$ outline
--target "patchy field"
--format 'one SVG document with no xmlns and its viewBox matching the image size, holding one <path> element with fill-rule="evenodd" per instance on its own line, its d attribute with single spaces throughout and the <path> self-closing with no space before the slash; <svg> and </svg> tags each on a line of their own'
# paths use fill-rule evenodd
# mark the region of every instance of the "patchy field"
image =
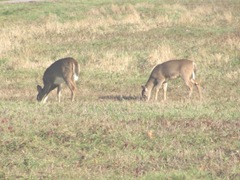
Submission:
<svg viewBox="0 0 240 180">
<path fill-rule="evenodd" d="M 46 0 L 7 0 L 5 1 L 0 1 L 1 4 L 7 4 L 20 3 L 29 3 L 38 2 L 42 2 Z"/>
<path fill-rule="evenodd" d="M 180 179 L 238 179 L 240 175 L 240 97 L 240 55 L 239 12 L 240 4 L 237 0 L 203 1 L 188 0 L 180 1 L 170 0 L 152 1 L 116 1 L 112 0 L 90 1 L 78 1 L 73 0 L 0 5 L 0 68 L 1 72 L 0 97 L 0 179 L 13 179 L 20 178 L 29 179 L 56 178 L 71 179 Z M 151 70 L 156 64 L 174 58 L 186 58 L 194 60 L 198 67 L 197 76 L 203 88 L 203 101 L 199 101 L 196 88 L 192 99 L 187 99 L 188 89 L 181 80 L 169 81 L 168 102 L 144 102 L 140 100 L 141 85 L 146 82 Z M 76 101 L 71 104 L 69 90 L 64 87 L 61 104 L 57 103 L 56 91 L 51 93 L 47 104 L 43 105 L 36 102 L 36 84 L 42 84 L 42 73 L 53 61 L 69 55 L 77 59 L 81 66 L 81 70 Z M 163 98 L 161 92 L 159 99 Z"/>
</svg>

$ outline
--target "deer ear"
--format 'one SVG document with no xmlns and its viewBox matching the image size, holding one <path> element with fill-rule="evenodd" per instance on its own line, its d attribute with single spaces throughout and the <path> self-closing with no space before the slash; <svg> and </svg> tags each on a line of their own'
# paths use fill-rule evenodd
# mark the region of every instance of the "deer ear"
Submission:
<svg viewBox="0 0 240 180">
<path fill-rule="evenodd" d="M 37 91 L 40 92 L 42 91 L 42 87 L 39 85 L 37 85 Z"/>
</svg>

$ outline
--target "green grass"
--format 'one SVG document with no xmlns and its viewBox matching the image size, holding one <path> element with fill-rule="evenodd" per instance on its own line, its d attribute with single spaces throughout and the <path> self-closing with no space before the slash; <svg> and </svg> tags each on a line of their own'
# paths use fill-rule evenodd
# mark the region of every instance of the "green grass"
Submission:
<svg viewBox="0 0 240 180">
<path fill-rule="evenodd" d="M 126 101 L 118 102 L 105 101 L 95 102 L 84 101 L 73 104 L 69 102 L 62 104 L 52 103 L 45 106 L 34 103 L 20 101 L 22 102 L 12 102 L 7 106 L 1 102 L 1 111 L 6 113 L 1 122 L 1 127 L 4 134 L 1 142 L 2 170 L 5 177 L 43 177 L 54 178 L 61 177 L 66 178 L 89 177 L 93 178 L 99 176 L 103 178 L 112 177 L 155 177 L 164 172 L 168 174 L 162 177 L 195 178 L 213 177 L 212 178 L 233 176 L 240 172 L 237 170 L 238 152 L 239 144 L 236 140 L 239 134 L 239 123 L 231 118 L 225 120 L 221 120 L 225 113 L 215 115 L 216 121 L 208 118 L 209 114 L 217 110 L 208 108 L 203 105 L 196 105 L 192 108 L 185 109 L 188 105 L 180 104 L 163 105 L 157 104 L 145 104 L 141 102 L 130 102 Z M 147 137 L 150 130 L 153 134 L 152 138 Z M 169 109 L 160 111 L 166 107 Z M 78 172 L 73 173 L 74 168 Z"/>
<path fill-rule="evenodd" d="M 240 123 L 239 99 L 240 89 L 240 60 L 238 24 L 240 3 L 236 0 L 224 1 L 196 1 L 190 0 L 178 1 L 172 0 L 132 1 L 99 0 L 89 1 L 61 1 L 13 4 L 0 4 L 0 76 L 0 179 L 165 179 L 237 179 L 240 175 Z M 169 82 L 167 102 L 162 102 L 163 97 L 161 91 L 158 102 L 151 101 L 147 103 L 140 100 L 141 85 L 145 84 L 152 68 L 157 64 L 172 58 L 191 58 L 197 63 L 197 78 L 203 89 L 203 100 L 199 101 L 195 88 L 192 99 L 186 98 L 188 89 L 180 79 Z M 56 92 L 52 92 L 45 106 L 36 102 L 37 84 L 41 84 L 44 71 L 53 61 L 70 55 L 77 59 L 81 66 L 80 78 L 75 102 L 70 102 L 70 91 L 64 86 L 61 104 L 57 102 Z"/>
</svg>

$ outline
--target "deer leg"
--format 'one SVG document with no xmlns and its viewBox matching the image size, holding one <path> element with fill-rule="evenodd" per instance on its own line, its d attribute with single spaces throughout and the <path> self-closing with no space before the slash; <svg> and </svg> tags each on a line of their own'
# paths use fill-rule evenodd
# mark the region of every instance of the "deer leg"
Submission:
<svg viewBox="0 0 240 180">
<path fill-rule="evenodd" d="M 193 89 L 193 83 L 189 80 L 185 81 L 185 82 L 189 89 L 189 99 L 192 95 Z"/>
<path fill-rule="evenodd" d="M 166 99 L 167 87 L 168 85 L 166 81 L 164 84 L 163 82 L 163 87 L 164 97 L 164 101 L 166 101 Z"/>
<path fill-rule="evenodd" d="M 159 89 L 161 89 L 156 87 L 156 88 L 155 101 L 157 101 L 158 97 Z"/>
<path fill-rule="evenodd" d="M 46 103 L 46 102 L 48 98 L 49 93 L 58 86 L 54 85 L 51 85 L 53 86 L 49 86 L 47 89 L 45 94 L 47 95 L 43 98 L 43 101 L 42 99 L 43 104 Z"/>
<path fill-rule="evenodd" d="M 158 94 L 161 87 L 163 83 L 163 81 L 160 81 L 160 83 L 159 81 L 155 87 L 156 89 L 155 100 L 156 102 L 158 98 Z"/>
<path fill-rule="evenodd" d="M 45 104 L 48 98 L 48 94 L 47 97 L 46 95 L 42 101 L 43 104 Z"/>
<path fill-rule="evenodd" d="M 75 82 L 71 81 L 72 82 L 67 82 L 67 86 L 68 86 L 71 92 L 71 101 L 74 101 L 75 93 L 76 86 Z"/>
<path fill-rule="evenodd" d="M 48 95 L 52 89 L 51 90 L 52 86 L 48 84 L 47 84 L 45 85 L 44 86 L 44 87 L 42 91 L 42 92 L 44 95 L 41 101 L 44 105 L 45 104 L 48 98 Z"/>
<path fill-rule="evenodd" d="M 57 86 L 57 91 L 58 101 L 60 104 L 61 94 L 61 88 L 62 90 L 61 84 Z"/>
<path fill-rule="evenodd" d="M 48 92 L 50 92 L 56 88 L 57 87 L 59 86 L 57 85 L 53 85 L 50 87 L 50 91 Z M 46 99 L 47 99 L 47 98 L 46 97 Z"/>
<path fill-rule="evenodd" d="M 191 81 L 196 87 L 197 88 L 200 100 L 202 99 L 202 93 L 201 88 L 198 82 L 193 79 L 191 79 Z"/>
</svg>

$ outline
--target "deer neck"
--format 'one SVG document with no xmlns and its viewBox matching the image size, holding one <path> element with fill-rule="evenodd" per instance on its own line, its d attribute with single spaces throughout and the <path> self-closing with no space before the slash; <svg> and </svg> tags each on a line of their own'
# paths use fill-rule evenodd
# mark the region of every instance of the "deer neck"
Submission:
<svg viewBox="0 0 240 180">
<path fill-rule="evenodd" d="M 154 85 L 154 83 L 155 79 L 151 77 L 150 77 L 147 82 L 145 86 L 147 89 L 151 91 L 153 89 Z"/>
</svg>

